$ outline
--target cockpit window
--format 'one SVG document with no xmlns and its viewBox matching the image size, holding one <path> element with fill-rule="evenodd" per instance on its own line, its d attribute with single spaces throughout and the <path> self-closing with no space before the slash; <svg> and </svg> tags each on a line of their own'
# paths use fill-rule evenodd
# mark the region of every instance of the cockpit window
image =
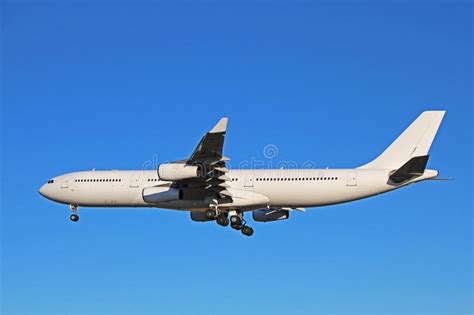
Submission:
<svg viewBox="0 0 474 315">
<path fill-rule="evenodd" d="M 50 180 L 46 183 L 50 184 L 54 183 L 54 180 L 52 179 Z"/>
</svg>

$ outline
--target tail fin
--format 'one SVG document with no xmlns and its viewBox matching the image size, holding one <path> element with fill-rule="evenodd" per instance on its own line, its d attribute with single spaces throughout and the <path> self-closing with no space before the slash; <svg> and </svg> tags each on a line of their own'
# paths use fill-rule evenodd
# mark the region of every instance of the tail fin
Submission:
<svg viewBox="0 0 474 315">
<path fill-rule="evenodd" d="M 393 170 L 399 168 L 412 158 L 428 155 L 428 152 L 446 111 L 425 111 L 379 156 L 374 160 L 358 168 L 365 169 L 389 169 Z"/>
</svg>

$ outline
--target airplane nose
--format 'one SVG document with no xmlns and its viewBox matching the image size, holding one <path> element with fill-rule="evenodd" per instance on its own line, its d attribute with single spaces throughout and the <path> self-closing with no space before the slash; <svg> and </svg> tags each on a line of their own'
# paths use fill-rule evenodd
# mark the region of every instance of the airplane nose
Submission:
<svg viewBox="0 0 474 315">
<path fill-rule="evenodd" d="M 47 188 L 46 189 L 46 184 L 44 184 L 44 185 L 40 187 L 39 192 L 40 196 L 41 194 L 42 196 L 47 198 L 46 192 Z"/>
</svg>

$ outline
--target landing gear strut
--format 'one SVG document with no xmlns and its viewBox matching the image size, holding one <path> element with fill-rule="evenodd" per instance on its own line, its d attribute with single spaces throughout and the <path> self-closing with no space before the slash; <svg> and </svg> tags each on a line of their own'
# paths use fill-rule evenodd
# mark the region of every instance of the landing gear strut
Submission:
<svg viewBox="0 0 474 315">
<path fill-rule="evenodd" d="M 70 207 L 72 214 L 70 216 L 70 220 L 73 222 L 75 222 L 79 221 L 79 216 L 77 215 L 77 211 L 78 207 L 75 205 L 70 205 Z"/>
</svg>

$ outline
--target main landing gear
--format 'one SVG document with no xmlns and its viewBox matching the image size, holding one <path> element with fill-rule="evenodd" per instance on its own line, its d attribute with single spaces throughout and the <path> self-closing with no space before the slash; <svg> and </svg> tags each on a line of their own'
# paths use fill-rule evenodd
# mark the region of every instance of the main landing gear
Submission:
<svg viewBox="0 0 474 315">
<path fill-rule="evenodd" d="M 225 227 L 229 225 L 229 220 L 227 216 L 227 213 L 221 212 L 220 212 L 216 209 L 211 209 L 206 211 L 206 217 L 210 220 L 216 220 L 217 224 L 221 225 L 221 226 Z"/>
<path fill-rule="evenodd" d="M 207 210 L 205 214 L 207 219 L 211 220 L 215 220 L 218 224 L 225 227 L 229 225 L 229 222 L 232 228 L 236 230 L 240 230 L 242 234 L 248 236 L 252 236 L 254 232 L 252 228 L 246 225 L 246 222 L 243 218 L 243 212 L 236 210 L 232 210 L 228 212 L 221 212 L 216 208 Z M 228 217 L 229 214 L 230 220 Z"/>
<path fill-rule="evenodd" d="M 241 211 L 237 211 L 233 210 L 234 211 L 230 211 L 230 224 L 232 228 L 236 230 L 240 230 L 242 234 L 248 236 L 252 236 L 254 232 L 253 228 L 250 227 L 246 225 L 246 221 L 243 218 L 243 214 Z"/>
<path fill-rule="evenodd" d="M 78 207 L 75 205 L 71 205 L 68 207 L 70 207 L 72 214 L 70 216 L 70 220 L 73 222 L 75 222 L 79 221 L 79 216 L 77 214 Z"/>
</svg>

